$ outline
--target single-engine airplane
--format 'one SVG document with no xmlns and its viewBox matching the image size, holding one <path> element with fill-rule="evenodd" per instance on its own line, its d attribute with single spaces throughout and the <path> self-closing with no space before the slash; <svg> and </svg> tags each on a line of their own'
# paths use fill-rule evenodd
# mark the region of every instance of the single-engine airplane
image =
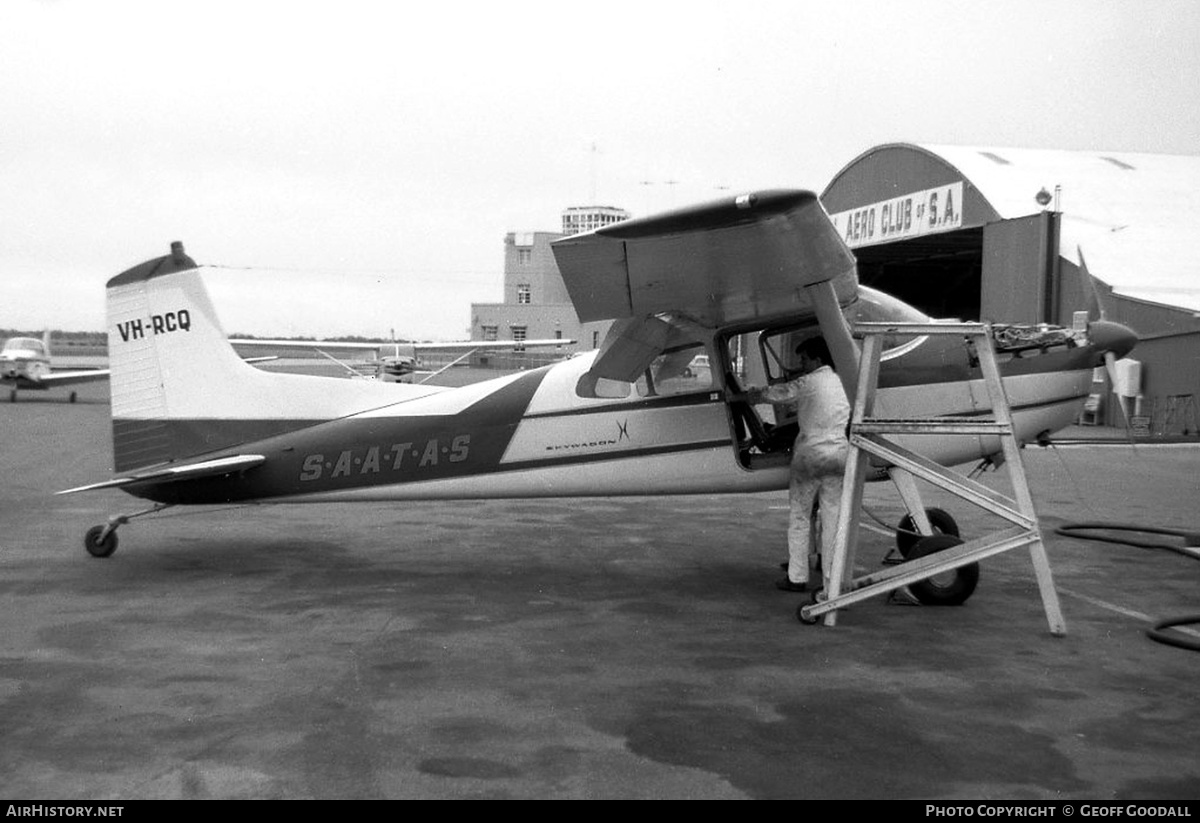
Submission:
<svg viewBox="0 0 1200 823">
<path fill-rule="evenodd" d="M 0 385 L 10 386 L 10 401 L 16 402 L 19 390 L 42 390 L 108 379 L 109 369 L 53 370 L 51 363 L 51 333 L 47 330 L 41 339 L 29 337 L 16 337 L 8 339 L 0 350 Z M 76 402 L 77 396 L 73 389 L 68 396 L 71 403 Z"/>
<path fill-rule="evenodd" d="M 560 348 L 574 344 L 574 340 L 561 338 L 493 341 L 408 342 L 380 343 L 347 341 L 301 340 L 276 340 L 252 338 L 230 338 L 229 342 L 236 347 L 307 350 L 316 352 L 340 365 L 353 377 L 369 377 L 386 382 L 401 383 L 424 382 L 479 351 L 521 351 L 533 348 Z M 370 351 L 373 359 L 365 365 L 371 370 L 365 374 L 362 369 L 346 363 L 327 352 L 342 351 Z M 421 351 L 463 352 L 437 370 L 424 368 Z"/>
<path fill-rule="evenodd" d="M 130 519 L 176 505 L 638 495 L 773 491 L 786 488 L 793 427 L 785 407 L 752 407 L 732 401 L 746 382 L 781 381 L 796 340 L 823 333 L 844 383 L 856 380 L 856 350 L 849 323 L 863 321 L 932 323 L 924 313 L 884 293 L 858 284 L 854 258 L 813 193 L 801 190 L 768 190 L 623 222 L 556 241 L 552 250 L 581 321 L 615 320 L 599 349 L 540 368 L 456 388 L 268 373 L 244 365 L 226 339 L 204 289 L 203 272 L 176 243 L 170 255 L 147 261 L 112 278 L 107 285 L 115 478 L 59 493 L 115 488 L 155 503 L 144 511 L 117 515 L 87 531 L 84 547 L 95 557 L 110 556 L 117 547 L 116 529 Z M 1108 321 L 1094 321 L 1084 330 L 1004 327 L 1009 353 L 1000 365 L 1016 436 L 1024 443 L 1074 422 L 1090 389 L 1094 368 L 1131 350 L 1137 339 L 1129 329 Z M 929 417 L 973 414 L 986 396 L 979 364 L 960 337 L 910 334 L 885 341 L 876 405 L 900 416 Z M 922 454 L 948 467 L 984 459 L 1002 451 L 997 437 L 927 438 Z M 875 480 L 888 477 L 884 466 L 875 468 Z"/>
</svg>

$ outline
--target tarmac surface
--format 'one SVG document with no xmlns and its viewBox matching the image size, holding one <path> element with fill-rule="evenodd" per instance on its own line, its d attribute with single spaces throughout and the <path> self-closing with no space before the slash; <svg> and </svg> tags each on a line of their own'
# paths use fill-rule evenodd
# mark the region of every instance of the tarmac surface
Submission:
<svg viewBox="0 0 1200 823">
<path fill-rule="evenodd" d="M 1074 431 L 1063 446 L 1023 450 L 1068 631 L 1052 637 L 1026 550 L 983 560 L 979 589 L 962 607 L 910 606 L 875 597 L 840 612 L 836 627 L 801 625 L 794 613 L 805 597 L 775 589 L 785 551 L 786 494 L 178 509 L 122 526 L 117 554 L 100 561 L 83 552 L 84 529 L 143 503 L 114 490 L 58 497 L 53 492 L 110 476 L 108 386 L 84 386 L 75 405 L 57 391 L 0 404 L 0 798 L 37 800 L 534 798 L 840 798 L 1020 800 L 1200 800 L 1200 654 L 1150 639 L 1146 630 L 1163 618 L 1200 613 L 1200 563 L 1182 552 L 1080 540 L 1054 533 L 1063 524 L 1097 520 L 1200 531 L 1200 447 L 1090 442 L 1095 433 Z M 898 522 L 903 509 L 890 485 L 867 489 L 860 571 L 876 567 L 895 543 L 877 524 Z M 993 516 L 937 493 L 926 501 L 952 511 L 966 537 L 994 530 Z M 1006 468 L 984 481 L 1009 490 Z"/>
</svg>

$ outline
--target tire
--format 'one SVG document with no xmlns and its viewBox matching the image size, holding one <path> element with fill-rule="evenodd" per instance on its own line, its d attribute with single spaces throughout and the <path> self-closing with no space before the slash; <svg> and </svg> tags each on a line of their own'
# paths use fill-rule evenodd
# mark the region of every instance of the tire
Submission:
<svg viewBox="0 0 1200 823">
<path fill-rule="evenodd" d="M 94 526 L 85 533 L 84 545 L 89 554 L 98 558 L 106 558 L 112 555 L 116 550 L 118 543 L 116 532 L 112 531 L 101 541 L 101 536 L 105 530 L 105 526 Z"/>
<path fill-rule="evenodd" d="M 972 595 L 977 586 L 980 572 L 978 563 L 971 563 L 908 585 L 909 589 L 922 605 L 961 605 Z M 907 560 L 913 560 L 940 552 L 964 543 L 958 536 L 946 534 L 921 537 L 911 549 Z"/>
<path fill-rule="evenodd" d="M 916 533 L 917 529 L 911 515 L 906 514 L 900 521 L 897 527 L 896 539 L 897 547 L 902 557 L 908 559 L 913 546 L 921 539 L 922 535 Z M 934 507 L 926 508 L 926 514 L 934 531 L 934 535 L 943 534 L 958 537 L 961 533 L 954 518 L 948 513 L 942 509 Z"/>
</svg>

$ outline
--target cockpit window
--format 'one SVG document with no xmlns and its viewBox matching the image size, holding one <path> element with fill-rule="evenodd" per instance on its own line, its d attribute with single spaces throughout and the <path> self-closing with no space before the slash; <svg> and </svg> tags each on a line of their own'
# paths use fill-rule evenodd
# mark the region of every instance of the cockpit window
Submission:
<svg viewBox="0 0 1200 823">
<path fill-rule="evenodd" d="M 41 340 L 34 338 L 11 338 L 3 346 L 3 351 L 29 351 L 40 355 L 45 354 L 44 346 Z"/>
<path fill-rule="evenodd" d="M 860 287 L 858 299 L 851 310 L 849 318 L 852 322 L 898 322 L 929 323 L 933 320 L 924 313 L 888 294 L 866 287 Z M 914 348 L 926 339 L 926 336 L 910 335 L 885 335 L 882 340 L 882 350 L 881 359 L 886 360 L 898 356 Z"/>
<path fill-rule="evenodd" d="M 710 390 L 714 385 L 707 348 L 702 343 L 694 342 L 672 348 L 656 356 L 634 383 L 600 377 L 589 373 L 584 374 L 575 388 L 579 396 L 615 399 L 628 397 L 636 393 L 638 397 L 668 396 Z"/>
<path fill-rule="evenodd" d="M 707 390 L 714 386 L 706 348 L 698 342 L 669 350 L 655 358 L 637 383 L 638 393 L 643 396 L 666 396 Z"/>
</svg>

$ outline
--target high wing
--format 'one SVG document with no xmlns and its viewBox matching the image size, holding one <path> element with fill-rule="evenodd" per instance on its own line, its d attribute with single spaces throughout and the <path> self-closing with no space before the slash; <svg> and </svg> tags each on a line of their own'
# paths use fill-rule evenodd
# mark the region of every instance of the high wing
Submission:
<svg viewBox="0 0 1200 823">
<path fill-rule="evenodd" d="M 54 387 L 85 383 L 109 379 L 110 369 L 85 369 L 83 370 L 54 371 L 35 380 L 29 380 L 40 386 L 49 387 Z"/>
<path fill-rule="evenodd" d="M 686 328 L 725 329 L 818 317 L 843 322 L 834 304 L 844 306 L 856 299 L 858 287 L 855 258 L 834 227 L 814 193 L 800 190 L 771 190 L 711 202 L 650 217 L 631 220 L 555 241 L 552 246 L 559 269 L 581 321 L 616 319 L 590 372 L 609 379 L 628 380 Z"/>
<path fill-rule="evenodd" d="M 804 287 L 832 281 L 841 303 L 851 301 L 856 293 L 855 260 L 812 192 L 793 190 L 775 190 L 716 201 L 651 217 L 630 220 L 555 241 L 552 248 L 574 306 L 582 321 L 651 316 L 667 312 L 683 315 L 711 329 L 814 312 L 813 304 Z"/>
<path fill-rule="evenodd" d="M 319 340 L 275 340 L 251 338 L 230 338 L 229 342 L 236 346 L 306 349 L 362 350 L 377 351 L 386 348 L 402 347 L 419 351 L 460 350 L 504 350 L 518 348 L 546 347 L 568 345 L 575 343 L 574 339 L 532 339 L 521 341 L 512 340 L 399 343 L 348 342 Z"/>
<path fill-rule="evenodd" d="M 574 344 L 574 340 L 561 338 L 524 340 L 468 341 L 405 343 L 344 342 L 317 340 L 273 340 L 250 338 L 230 338 L 228 342 L 236 347 L 306 350 L 315 352 L 338 364 L 353 377 L 379 378 L 389 382 L 406 382 L 421 374 L 424 382 L 433 378 L 453 365 L 480 351 L 522 351 L 532 348 L 561 348 L 565 345 Z M 437 370 L 423 369 L 419 352 L 440 351 L 450 353 L 463 352 L 450 363 Z M 328 353 L 329 352 L 369 351 L 372 355 L 366 364 L 351 365 Z M 363 374 L 360 368 L 372 365 L 377 372 L 373 375 Z"/>
</svg>

